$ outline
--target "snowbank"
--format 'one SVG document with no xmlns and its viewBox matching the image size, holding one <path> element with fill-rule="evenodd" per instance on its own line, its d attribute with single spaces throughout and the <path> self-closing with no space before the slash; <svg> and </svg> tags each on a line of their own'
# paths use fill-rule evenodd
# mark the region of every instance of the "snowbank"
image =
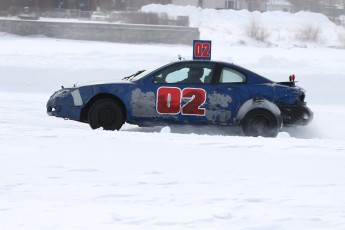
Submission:
<svg viewBox="0 0 345 230">
<path fill-rule="evenodd" d="M 332 46 L 345 46 L 345 42 L 338 37 L 345 34 L 344 28 L 333 23 L 323 14 L 307 12 L 303 12 L 293 13 L 276 11 L 260 12 L 250 12 L 246 10 L 226 10 L 204 9 L 191 6 L 183 6 L 167 5 L 151 4 L 142 7 L 141 11 L 148 12 L 164 13 L 171 17 L 184 16 L 189 16 L 191 26 L 199 27 L 201 32 L 202 39 L 211 39 L 217 41 L 223 41 L 232 44 L 258 44 L 246 36 L 246 28 L 250 23 L 255 22 L 257 26 L 261 27 L 268 33 L 268 37 L 265 42 L 275 45 L 284 46 L 289 46 L 305 44 L 305 42 L 298 39 L 301 32 L 306 28 L 313 27 L 319 29 L 319 38 L 311 42 L 319 45 Z"/>
</svg>

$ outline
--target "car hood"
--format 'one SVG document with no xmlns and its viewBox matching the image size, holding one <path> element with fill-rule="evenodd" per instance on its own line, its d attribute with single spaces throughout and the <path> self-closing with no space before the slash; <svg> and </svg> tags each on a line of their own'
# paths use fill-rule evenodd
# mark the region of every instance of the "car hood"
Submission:
<svg viewBox="0 0 345 230">
<path fill-rule="evenodd" d="M 113 85 L 120 84 L 118 85 L 128 84 L 132 84 L 134 83 L 126 80 L 122 80 L 120 79 L 118 80 L 110 80 L 112 81 L 107 80 L 95 81 L 91 81 L 80 83 L 76 83 L 72 85 L 61 86 L 63 87 L 61 88 L 68 89 L 76 89 L 86 87 L 90 87 L 104 85 Z"/>
</svg>

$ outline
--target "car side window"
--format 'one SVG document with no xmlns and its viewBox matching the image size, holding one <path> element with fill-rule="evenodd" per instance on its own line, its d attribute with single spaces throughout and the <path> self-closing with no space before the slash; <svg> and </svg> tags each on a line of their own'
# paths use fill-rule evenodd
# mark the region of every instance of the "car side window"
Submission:
<svg viewBox="0 0 345 230">
<path fill-rule="evenodd" d="M 198 84 L 211 83 L 212 78 L 213 74 L 213 70 L 214 64 L 208 63 L 186 63 L 183 65 L 173 66 L 161 71 L 155 75 L 154 79 L 154 83 L 160 83 L 177 84 L 181 83 L 182 84 Z"/>
<path fill-rule="evenodd" d="M 188 74 L 189 68 L 183 68 L 181 69 L 167 74 L 165 79 L 166 83 L 176 83 L 185 79 Z"/>
<path fill-rule="evenodd" d="M 245 75 L 237 71 L 230 68 L 224 67 L 221 72 L 220 79 L 219 83 L 241 83 L 245 82 L 246 78 Z"/>
</svg>

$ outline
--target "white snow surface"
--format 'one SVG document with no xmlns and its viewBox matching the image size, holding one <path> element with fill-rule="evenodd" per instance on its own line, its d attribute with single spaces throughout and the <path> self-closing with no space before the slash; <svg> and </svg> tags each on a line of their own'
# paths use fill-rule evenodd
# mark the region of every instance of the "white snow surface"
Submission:
<svg viewBox="0 0 345 230">
<path fill-rule="evenodd" d="M 54 230 L 135 229 L 162 230 L 166 229 L 259 230 L 345 230 L 345 126 L 343 121 L 345 116 L 344 90 L 345 80 L 345 49 L 330 48 L 333 41 L 310 43 L 287 38 L 279 41 L 271 38 L 269 45 L 254 41 L 238 33 L 225 33 L 227 20 L 232 26 L 231 17 L 237 18 L 237 25 L 258 16 L 270 28 L 279 27 L 282 34 L 309 21 L 324 23 L 323 29 L 335 34 L 341 29 L 319 14 L 303 13 L 291 14 L 278 12 L 252 13 L 245 11 L 227 11 L 203 10 L 199 8 L 150 5 L 142 9 L 151 11 L 190 14 L 193 25 L 200 26 L 202 39 L 212 39 L 213 59 L 234 62 L 257 72 L 275 81 L 286 81 L 289 75 L 295 73 L 300 87 L 306 88 L 308 105 L 314 112 L 315 120 L 308 126 L 281 130 L 277 138 L 258 138 L 242 137 L 236 128 L 165 127 L 143 128 L 127 124 L 118 132 L 91 130 L 88 125 L 47 116 L 45 106 L 50 95 L 61 86 L 97 81 L 109 81 L 118 80 L 138 70 L 151 68 L 176 60 L 178 53 L 190 60 L 192 53 L 192 46 L 153 44 L 141 45 L 65 40 L 41 37 L 23 37 L 0 33 L 0 229 L 13 230 Z M 234 41 L 245 40 L 245 44 Z"/>
</svg>

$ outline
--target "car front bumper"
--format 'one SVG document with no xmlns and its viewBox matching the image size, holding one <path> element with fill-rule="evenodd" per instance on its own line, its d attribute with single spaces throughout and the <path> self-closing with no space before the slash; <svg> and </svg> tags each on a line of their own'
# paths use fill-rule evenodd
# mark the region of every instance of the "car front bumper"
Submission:
<svg viewBox="0 0 345 230">
<path fill-rule="evenodd" d="M 46 106 L 48 115 L 51 116 L 59 117 L 72 120 L 79 120 L 82 102 L 82 100 L 80 103 L 81 98 L 78 90 L 63 89 L 54 93 L 49 99 Z"/>
</svg>

